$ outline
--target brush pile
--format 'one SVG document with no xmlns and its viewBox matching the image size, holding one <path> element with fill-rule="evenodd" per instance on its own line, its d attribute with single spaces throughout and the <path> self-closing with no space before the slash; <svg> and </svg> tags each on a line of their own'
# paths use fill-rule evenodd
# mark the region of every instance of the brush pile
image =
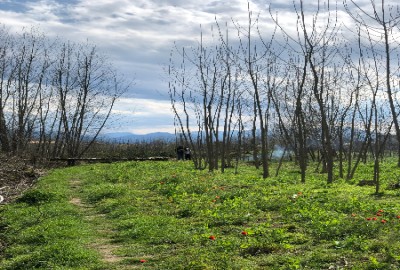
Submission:
<svg viewBox="0 0 400 270">
<path fill-rule="evenodd" d="M 45 170 L 34 167 L 27 162 L 23 160 L 17 158 L 11 157 L 0 157 L 0 204 L 4 204 L 12 201 L 16 198 L 26 190 L 32 187 L 35 182 L 38 178 L 44 174 Z"/>
</svg>

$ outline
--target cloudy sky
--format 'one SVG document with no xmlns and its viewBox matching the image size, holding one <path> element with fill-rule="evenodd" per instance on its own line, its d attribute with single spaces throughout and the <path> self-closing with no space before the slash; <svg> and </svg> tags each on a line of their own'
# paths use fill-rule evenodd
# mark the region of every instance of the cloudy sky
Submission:
<svg viewBox="0 0 400 270">
<path fill-rule="evenodd" d="M 49 37 L 59 37 L 66 40 L 81 42 L 88 40 L 96 45 L 107 54 L 116 67 L 128 78 L 134 79 L 135 83 L 130 89 L 128 94 L 119 101 L 115 109 L 120 115 L 119 124 L 115 124 L 112 131 L 124 131 L 141 134 L 159 131 L 173 132 L 173 118 L 167 93 L 168 87 L 168 81 L 164 71 L 168 63 L 170 52 L 175 42 L 180 46 L 191 46 L 199 40 L 200 28 L 208 30 L 215 21 L 215 17 L 220 23 L 235 20 L 245 20 L 247 15 L 247 1 L 243 0 L 218 1 L 213 0 L 62 0 L 0 0 L 0 22 L 13 30 L 18 31 L 27 26 L 36 26 Z M 249 3 L 251 9 L 267 16 L 268 1 L 258 0 L 253 0 Z M 292 0 L 276 0 L 272 2 L 273 7 L 282 11 L 281 19 L 291 14 L 283 11 L 292 6 Z M 360 3 L 366 1 L 356 1 Z"/>
<path fill-rule="evenodd" d="M 170 52 L 175 42 L 181 46 L 189 46 L 199 40 L 200 24 L 205 29 L 215 21 L 215 17 L 223 21 L 239 15 L 246 16 L 247 2 L 242 0 L 231 1 L 193 0 L 36 0 L 0 0 L 0 22 L 15 31 L 19 31 L 24 27 L 38 26 L 46 35 L 79 42 L 88 40 L 96 45 L 108 55 L 110 59 L 125 77 L 134 79 L 134 84 L 127 95 L 119 101 L 115 108 L 119 116 L 118 123 L 112 126 L 113 131 L 125 131 L 141 134 L 159 131 L 173 132 L 173 115 L 171 111 L 167 93 L 168 83 L 164 70 L 168 64 Z"/>
</svg>

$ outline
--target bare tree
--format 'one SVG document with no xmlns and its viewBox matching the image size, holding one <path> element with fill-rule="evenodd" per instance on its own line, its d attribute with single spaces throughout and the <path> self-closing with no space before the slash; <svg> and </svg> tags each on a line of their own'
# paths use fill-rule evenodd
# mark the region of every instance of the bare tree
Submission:
<svg viewBox="0 0 400 270">
<path fill-rule="evenodd" d="M 59 87 L 59 96 L 60 124 L 62 128 L 60 133 L 64 138 L 63 143 L 68 157 L 81 157 L 95 140 L 107 121 L 110 115 L 115 102 L 126 90 L 129 84 L 125 84 L 121 78 L 119 78 L 111 66 L 105 61 L 104 56 L 98 53 L 96 47 L 88 44 L 85 44 L 80 46 L 72 53 L 75 61 L 74 68 L 67 64 L 68 68 L 63 73 L 60 69 L 58 80 L 62 82 L 62 75 L 67 76 L 64 88 Z M 71 78 L 69 78 L 69 72 L 74 72 Z"/>
<path fill-rule="evenodd" d="M 306 112 L 303 103 L 305 99 L 306 77 L 307 62 L 304 60 L 302 68 L 300 62 L 293 63 L 295 62 L 287 61 L 289 71 L 286 76 L 286 83 L 281 89 L 280 94 L 277 90 L 271 99 L 274 103 L 276 114 L 278 118 L 280 129 L 286 143 L 286 148 L 294 150 L 296 158 L 300 168 L 301 176 L 301 182 L 305 182 L 307 165 L 307 137 Z"/>
<path fill-rule="evenodd" d="M 33 27 L 29 29 L 23 29 L 22 33 L 2 37 L 2 41 L 5 46 L 3 47 L 2 68 L 1 97 L 2 101 L 1 126 L 1 132 L 2 147 L 4 151 L 18 155 L 24 153 L 36 130 L 36 125 L 38 117 L 38 107 L 37 101 L 40 93 L 44 91 L 43 87 L 50 61 L 48 53 L 49 43 L 45 36 Z M 11 43 L 13 48 L 8 47 Z"/>
<path fill-rule="evenodd" d="M 205 158 L 204 160 L 203 133 L 203 127 L 202 114 L 195 96 L 191 94 L 190 83 L 191 79 L 186 71 L 186 55 L 185 48 L 183 48 L 182 53 L 178 53 L 182 58 L 182 62 L 179 67 L 175 66 L 175 63 L 173 59 L 173 53 L 171 52 L 168 70 L 169 82 L 169 94 L 172 110 L 175 116 L 175 121 L 177 144 L 185 143 L 189 145 L 192 151 L 192 159 L 196 169 L 204 169 L 207 165 Z M 197 132 L 194 132 L 192 128 L 193 122 L 193 117 L 197 127 Z M 190 103 L 193 110 L 189 111 Z M 177 138 L 181 136 L 182 140 Z"/>
<path fill-rule="evenodd" d="M 0 49 L 0 138 L 1 148 L 2 152 L 9 153 L 11 152 L 10 136 L 9 131 L 7 124 L 7 118 L 6 113 L 8 103 L 9 105 L 9 100 L 12 94 L 12 82 L 15 75 L 15 66 L 13 62 L 13 52 L 14 44 L 15 40 L 5 27 L 3 25 L 0 29 L 0 40 L 1 44 Z"/>
<path fill-rule="evenodd" d="M 127 88 L 129 84 L 119 77 L 109 62 L 97 51 L 95 46 L 65 44 L 57 47 L 58 41 L 49 39 L 35 28 L 25 29 L 20 33 L 11 35 L 3 27 L 0 32 L 0 139 L 2 151 L 18 155 L 31 155 L 36 158 L 64 155 L 71 157 L 79 157 L 88 149 L 104 126 L 109 117 L 115 101 Z M 27 150 L 33 149 L 32 154 Z"/>
<path fill-rule="evenodd" d="M 260 37 L 260 31 L 258 27 L 258 17 L 253 22 L 253 15 L 248 3 L 248 21 L 246 26 L 243 26 L 238 23 L 235 24 L 238 31 L 239 49 L 241 53 L 240 59 L 243 64 L 243 71 L 247 74 L 249 82 L 248 90 L 253 98 L 253 106 L 254 110 L 253 127 L 252 129 L 254 149 L 257 149 L 257 145 L 255 144 L 257 133 L 257 122 L 260 133 L 261 149 L 261 162 L 263 170 L 263 178 L 267 178 L 270 174 L 269 169 L 268 150 L 268 118 L 271 106 L 271 93 L 274 89 L 274 77 L 276 71 L 275 64 L 276 56 L 274 53 L 272 45 L 275 31 L 268 38 L 260 39 L 257 43 L 253 36 Z M 254 150 L 255 163 L 258 167 L 258 151 Z"/>
<path fill-rule="evenodd" d="M 386 89 L 386 93 L 396 134 L 397 140 L 400 144 L 400 126 L 397 116 L 399 111 L 396 107 L 395 95 L 393 91 L 395 82 L 397 83 L 396 75 L 399 71 L 399 67 L 392 61 L 394 50 L 399 47 L 397 41 L 399 37 L 397 29 L 398 29 L 400 21 L 400 15 L 399 6 L 394 6 L 389 4 L 385 4 L 384 0 L 379 1 L 371 0 L 369 7 L 363 7 L 353 1 L 344 0 L 345 7 L 348 13 L 356 22 L 362 26 L 364 31 L 373 42 L 375 51 L 381 51 L 380 56 L 383 60 L 385 64 L 379 65 L 379 72 L 385 79 L 384 84 Z M 399 148 L 398 157 L 398 166 L 400 166 L 400 150 Z"/>
<path fill-rule="evenodd" d="M 218 28 L 220 32 L 218 36 L 218 45 L 207 47 L 203 39 L 203 33 L 201 33 L 200 41 L 197 47 L 186 50 L 174 49 L 182 59 L 179 68 L 174 62 L 172 55 L 168 71 L 169 79 L 169 91 L 172 109 L 175 114 L 177 125 L 185 143 L 190 145 L 194 151 L 193 156 L 196 168 L 202 168 L 202 158 L 210 171 L 217 170 L 221 165 L 221 171 L 225 170 L 226 165 L 231 162 L 229 152 L 232 141 L 233 127 L 237 117 L 236 110 L 240 93 L 240 69 L 234 65 L 236 57 L 229 45 L 229 39 L 228 32 L 223 36 L 217 22 Z M 197 126 L 195 139 L 193 131 L 194 124 Z"/>
<path fill-rule="evenodd" d="M 326 99 L 330 94 L 329 89 L 331 81 L 329 80 L 335 76 L 330 76 L 330 71 L 327 70 L 331 60 L 334 58 L 336 49 L 335 44 L 335 36 L 337 32 L 337 17 L 331 17 L 331 13 L 329 1 L 325 2 L 325 6 L 328 18 L 326 22 L 323 22 L 321 31 L 317 26 L 319 15 L 319 10 L 313 15 L 311 25 L 307 25 L 303 5 L 303 1 L 300 0 L 300 6 L 297 13 L 300 18 L 300 25 L 302 37 L 304 40 L 303 50 L 307 56 L 307 60 L 309 64 L 312 78 L 312 83 L 311 88 L 318 106 L 321 123 L 323 159 L 325 159 L 328 177 L 327 182 L 332 184 L 333 180 L 333 159 L 334 153 L 332 141 L 332 135 L 329 123 L 328 109 Z"/>
<path fill-rule="evenodd" d="M 344 178 L 344 158 L 347 162 L 346 169 L 346 180 L 352 179 L 360 162 L 363 155 L 367 150 L 370 139 L 373 111 L 370 106 L 370 102 L 374 103 L 374 95 L 370 96 L 367 90 L 371 88 L 370 74 L 371 66 L 367 65 L 368 61 L 364 56 L 364 50 L 361 42 L 360 27 L 350 30 L 357 36 L 357 47 L 345 46 L 342 52 L 342 57 L 346 63 L 343 69 L 348 71 L 344 73 L 349 75 L 343 80 L 346 82 L 347 98 L 342 100 L 343 107 L 338 128 L 339 148 L 339 176 Z M 361 108 L 365 108 L 364 113 Z"/>
<path fill-rule="evenodd" d="M 334 70 L 335 58 L 337 54 L 337 40 L 335 39 L 339 28 L 337 24 L 337 14 L 331 8 L 330 1 L 326 1 L 322 3 L 318 0 L 317 9 L 314 14 L 310 14 L 306 13 L 303 0 L 299 0 L 298 3 L 294 2 L 294 8 L 297 19 L 297 36 L 293 36 L 282 26 L 278 22 L 277 18 L 273 19 L 279 27 L 293 44 L 291 48 L 303 58 L 304 56 L 303 66 L 298 70 L 300 79 L 297 88 L 296 110 L 295 119 L 298 128 L 296 133 L 298 139 L 301 144 L 301 148 L 305 148 L 304 130 L 301 99 L 305 88 L 310 89 L 317 106 L 317 111 L 320 122 L 322 153 L 322 158 L 328 174 L 327 183 L 333 182 L 333 161 L 334 152 L 330 117 L 328 101 L 331 99 L 335 85 L 338 69 Z M 302 166 L 303 173 L 306 166 L 304 162 Z M 306 158 L 304 156 L 300 158 L 305 162 Z M 298 49 L 294 48 L 295 45 Z"/>
</svg>

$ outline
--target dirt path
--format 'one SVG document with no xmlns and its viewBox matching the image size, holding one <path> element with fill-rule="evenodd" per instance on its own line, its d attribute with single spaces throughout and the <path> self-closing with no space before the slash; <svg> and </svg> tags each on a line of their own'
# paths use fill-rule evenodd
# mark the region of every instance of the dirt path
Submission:
<svg viewBox="0 0 400 270">
<path fill-rule="evenodd" d="M 81 187 L 81 183 L 79 179 L 70 179 L 70 186 L 71 188 L 77 196 L 70 199 L 70 203 L 80 208 L 83 214 L 85 221 L 91 225 L 96 232 L 97 237 L 95 243 L 90 244 L 90 248 L 97 250 L 101 256 L 103 261 L 108 264 L 119 264 L 123 260 L 129 258 L 125 257 L 116 255 L 115 253 L 121 246 L 113 242 L 113 238 L 114 232 L 111 227 L 109 222 L 106 220 L 105 215 L 97 213 L 92 205 L 84 203 L 81 198 L 78 197 L 80 192 Z M 117 270 L 118 269 L 135 269 L 135 266 L 129 267 L 125 265 L 118 266 Z"/>
</svg>

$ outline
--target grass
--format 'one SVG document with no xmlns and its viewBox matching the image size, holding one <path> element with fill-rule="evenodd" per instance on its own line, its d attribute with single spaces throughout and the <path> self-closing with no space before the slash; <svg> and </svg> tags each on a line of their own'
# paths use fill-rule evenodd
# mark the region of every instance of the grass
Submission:
<svg viewBox="0 0 400 270">
<path fill-rule="evenodd" d="M 0 210 L 1 217 L 0 224 L 0 235 L 7 245 L 0 264 L 0 269 L 98 269 L 100 259 L 96 251 L 87 249 L 87 244 L 96 239 L 92 232 L 90 226 L 83 221 L 80 211 L 67 200 L 71 192 L 68 188 L 69 177 L 67 173 L 62 171 L 55 171 L 48 176 L 42 179 L 34 189 L 27 192 L 15 204 L 3 206 Z"/>
<path fill-rule="evenodd" d="M 369 164 L 361 166 L 354 182 L 347 182 L 338 178 L 333 185 L 326 185 L 325 175 L 309 172 L 306 184 L 301 184 L 297 170 L 292 164 L 285 164 L 281 175 L 262 180 L 261 172 L 244 165 L 240 167 L 240 174 L 198 171 L 188 162 L 134 162 L 88 165 L 52 171 L 48 176 L 42 178 L 34 189 L 24 194 L 16 203 L 0 207 L 0 235 L 7 247 L 1 256 L 0 269 L 242 269 L 400 269 L 400 203 L 400 190 L 384 189 L 396 181 L 400 171 L 394 162 L 388 161 L 382 164 L 382 194 L 374 195 L 374 187 L 359 187 L 354 184 L 361 179 L 369 179 L 373 169 Z M 107 247 L 109 255 L 107 260 L 104 251 Z M 78 198 L 80 203 L 71 203 Z"/>
</svg>

